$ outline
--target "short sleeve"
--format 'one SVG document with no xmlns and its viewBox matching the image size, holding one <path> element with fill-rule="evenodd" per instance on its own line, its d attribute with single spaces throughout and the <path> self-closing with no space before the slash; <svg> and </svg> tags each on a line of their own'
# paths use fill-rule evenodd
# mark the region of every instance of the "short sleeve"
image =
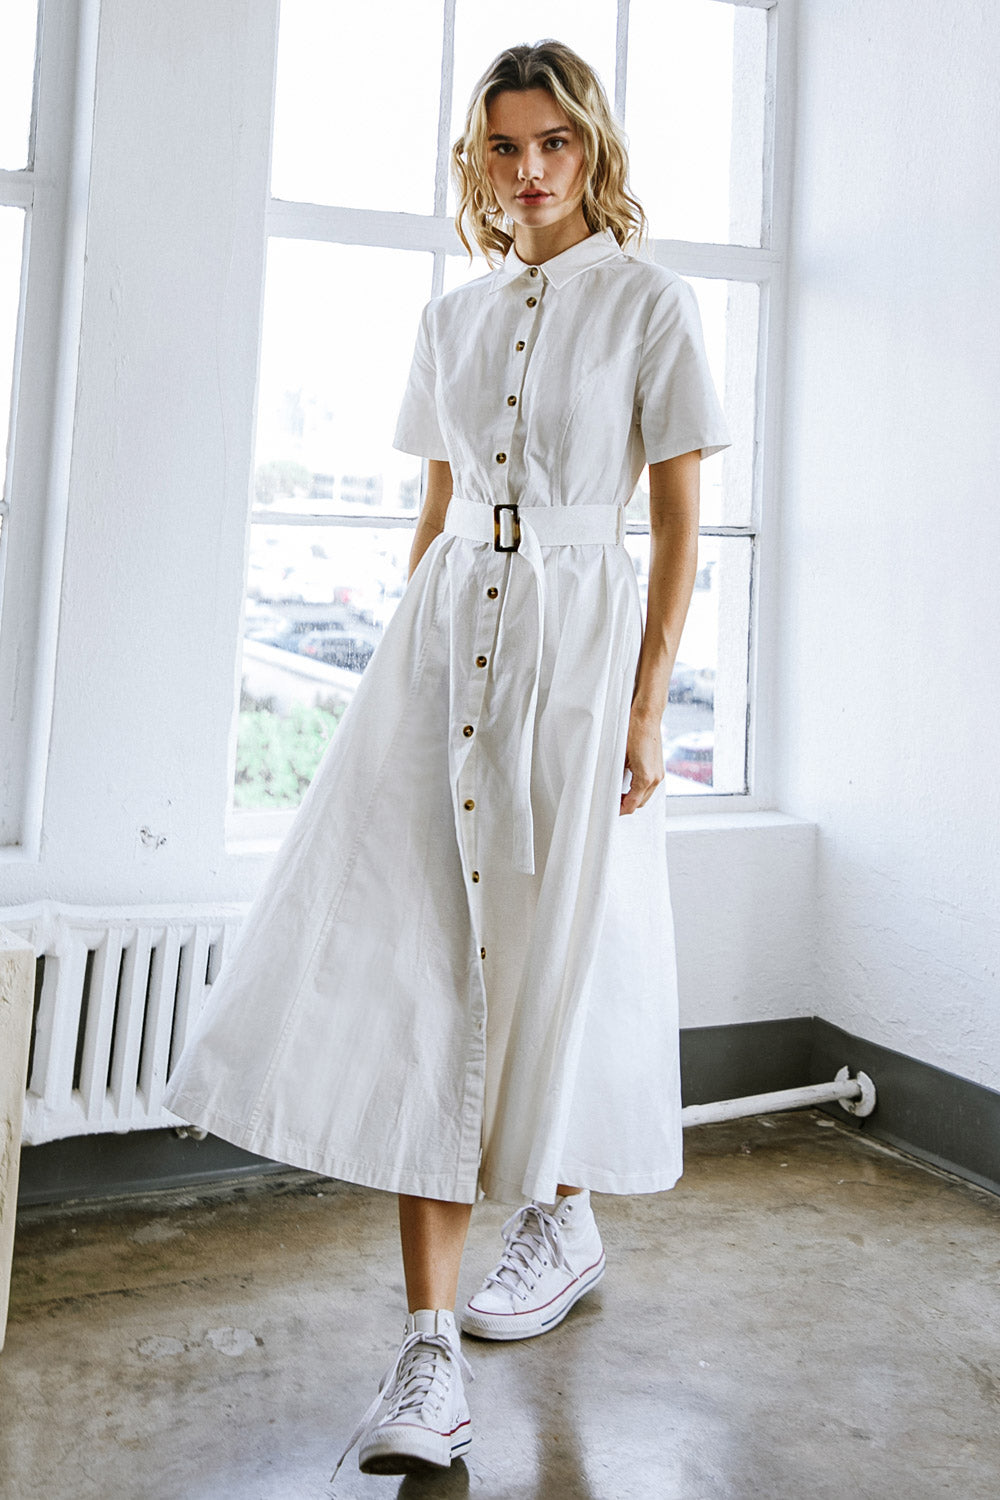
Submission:
<svg viewBox="0 0 1000 1500">
<path fill-rule="evenodd" d="M 700 448 L 703 459 L 730 445 L 730 438 L 708 366 L 697 304 L 693 293 L 683 280 L 672 280 L 658 298 L 650 316 L 642 346 L 636 392 L 636 419 L 640 427 L 647 463 L 656 463 Z"/>
<path fill-rule="evenodd" d="M 437 417 L 436 382 L 435 362 L 428 318 L 429 307 L 424 307 L 421 317 L 407 385 L 402 401 L 393 442 L 396 449 L 428 459 L 447 460 L 448 455 Z"/>
</svg>

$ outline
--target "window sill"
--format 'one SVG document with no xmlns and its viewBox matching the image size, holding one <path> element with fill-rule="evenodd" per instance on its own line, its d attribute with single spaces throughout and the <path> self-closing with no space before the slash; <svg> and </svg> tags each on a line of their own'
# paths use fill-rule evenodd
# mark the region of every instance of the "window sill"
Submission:
<svg viewBox="0 0 1000 1500">
<path fill-rule="evenodd" d="M 806 829 L 815 827 L 813 821 L 773 810 L 753 810 L 717 809 L 668 816 L 667 823 L 668 838 L 675 834 L 710 832 L 722 832 L 770 828 L 791 827 Z"/>
<path fill-rule="evenodd" d="M 287 809 L 282 811 L 230 814 L 227 819 L 225 844 L 227 855 L 255 857 L 277 851 L 290 828 L 297 809 Z"/>
</svg>

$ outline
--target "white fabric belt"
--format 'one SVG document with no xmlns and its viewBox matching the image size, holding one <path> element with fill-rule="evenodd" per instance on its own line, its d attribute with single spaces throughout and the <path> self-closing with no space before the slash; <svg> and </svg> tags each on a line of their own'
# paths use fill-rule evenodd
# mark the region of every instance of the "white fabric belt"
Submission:
<svg viewBox="0 0 1000 1500">
<path fill-rule="evenodd" d="M 444 528 L 445 532 L 478 542 L 495 542 L 495 526 L 501 529 L 501 551 L 514 550 L 510 545 L 515 519 L 523 528 L 530 527 L 540 545 L 615 544 L 623 542 L 625 534 L 625 510 L 621 505 L 530 506 L 496 505 L 453 497 L 448 506 Z"/>
<path fill-rule="evenodd" d="M 500 603 L 500 617 L 496 639 L 496 674 L 510 703 L 510 719 L 501 729 L 497 761 L 511 768 L 512 859 L 515 869 L 534 874 L 533 818 L 531 804 L 531 769 L 545 618 L 545 572 L 541 547 L 560 545 L 621 545 L 625 536 L 624 507 L 617 505 L 535 506 L 495 505 L 453 497 L 448 505 L 443 532 L 479 543 L 491 543 L 499 556 L 510 554 L 511 563 Z M 466 643 L 453 643 L 450 698 L 454 728 L 452 758 L 453 793 L 457 796 L 457 780 L 471 747 L 469 739 L 457 735 L 458 701 L 465 675 L 455 671 L 456 649 L 464 655 Z"/>
</svg>

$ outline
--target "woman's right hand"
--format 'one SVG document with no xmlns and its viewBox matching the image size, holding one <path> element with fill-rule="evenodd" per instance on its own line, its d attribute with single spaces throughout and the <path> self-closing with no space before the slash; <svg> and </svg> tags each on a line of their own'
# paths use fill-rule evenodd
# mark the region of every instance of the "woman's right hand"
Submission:
<svg viewBox="0 0 1000 1500">
<path fill-rule="evenodd" d="M 647 802 L 664 777 L 664 764 L 659 715 L 652 715 L 641 709 L 633 702 L 629 722 L 626 750 L 625 770 L 632 776 L 629 790 L 621 795 L 620 815 L 631 814 Z"/>
</svg>

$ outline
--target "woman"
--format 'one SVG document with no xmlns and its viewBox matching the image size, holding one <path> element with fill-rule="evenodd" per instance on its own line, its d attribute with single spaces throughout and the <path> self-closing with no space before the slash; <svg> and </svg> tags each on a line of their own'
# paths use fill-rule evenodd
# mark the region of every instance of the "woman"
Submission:
<svg viewBox="0 0 1000 1500">
<path fill-rule="evenodd" d="M 566 46 L 550 41 L 501 53 L 478 84 L 453 159 L 460 195 L 458 221 L 496 265 L 491 274 L 436 299 L 425 309 L 394 443 L 428 460 L 428 483 L 412 549 L 410 584 L 295 820 L 173 1079 L 170 1108 L 242 1146 L 338 1177 L 397 1192 L 409 1314 L 398 1355 L 359 1431 L 361 1469 L 382 1474 L 446 1465 L 471 1442 L 454 1308 L 460 1260 L 476 1195 L 524 1203 L 505 1226 L 502 1258 L 461 1314 L 464 1332 L 490 1339 L 524 1338 L 549 1331 L 604 1272 L 604 1254 L 588 1195 L 669 1189 L 681 1171 L 675 973 L 665 858 L 660 723 L 696 567 L 699 459 L 727 444 L 690 290 L 675 275 L 622 250 L 643 228 L 642 210 L 627 191 L 625 151 L 596 74 Z M 624 536 L 624 507 L 646 462 L 650 465 L 651 559 L 645 631 Z"/>
</svg>

